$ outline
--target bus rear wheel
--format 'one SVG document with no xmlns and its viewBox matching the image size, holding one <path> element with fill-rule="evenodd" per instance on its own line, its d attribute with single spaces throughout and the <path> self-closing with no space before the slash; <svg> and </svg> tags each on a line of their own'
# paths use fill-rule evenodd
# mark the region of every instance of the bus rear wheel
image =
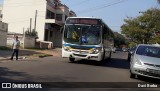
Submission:
<svg viewBox="0 0 160 91">
<path fill-rule="evenodd" d="M 75 62 L 75 58 L 69 58 L 70 63 L 71 62 Z"/>
</svg>

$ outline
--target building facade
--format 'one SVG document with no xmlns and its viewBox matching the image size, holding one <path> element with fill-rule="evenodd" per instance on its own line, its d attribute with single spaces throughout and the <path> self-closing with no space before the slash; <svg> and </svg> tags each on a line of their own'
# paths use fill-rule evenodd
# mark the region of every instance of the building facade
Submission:
<svg viewBox="0 0 160 91">
<path fill-rule="evenodd" d="M 2 6 L 0 4 L 0 21 L 2 21 Z"/>
<path fill-rule="evenodd" d="M 33 31 L 31 30 L 35 29 L 38 33 L 39 40 L 45 41 L 49 41 L 53 42 L 53 46 L 57 46 L 60 47 L 61 45 L 61 38 L 62 36 L 60 32 L 60 28 L 63 26 L 66 19 L 68 17 L 76 16 L 76 14 L 72 11 L 70 11 L 68 7 L 60 2 L 60 0 L 4 0 L 3 9 L 2 13 L 3 15 L 2 21 L 8 23 L 8 31 L 13 32 L 19 33 L 23 33 L 27 30 Z"/>
<path fill-rule="evenodd" d="M 8 24 L 7 24 L 3 22 L 2 21 L 2 6 L 0 6 L 0 46 L 7 46 L 7 38 L 8 28 Z"/>
</svg>

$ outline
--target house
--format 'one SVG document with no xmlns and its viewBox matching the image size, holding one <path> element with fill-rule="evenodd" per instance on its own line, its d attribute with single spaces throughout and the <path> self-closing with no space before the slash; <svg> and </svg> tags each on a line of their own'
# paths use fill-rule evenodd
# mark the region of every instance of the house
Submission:
<svg viewBox="0 0 160 91">
<path fill-rule="evenodd" d="M 62 36 L 60 30 L 61 27 L 63 26 L 66 19 L 68 17 L 76 16 L 76 15 L 73 11 L 69 10 L 69 7 L 65 6 L 67 5 L 62 4 L 60 0 L 4 0 L 3 9 L 2 13 L 3 15 L 2 21 L 8 23 L 8 31 L 13 32 L 24 34 L 24 31 L 28 30 L 32 31 L 33 29 L 37 31 L 38 33 L 38 40 L 43 41 L 48 41 L 53 42 L 53 46 L 56 47 L 61 47 L 62 43 L 62 39 L 61 41 Z"/>
<path fill-rule="evenodd" d="M 3 22 L 2 21 L 2 12 L 1 14 L 2 10 L 2 6 L 0 6 L 0 46 L 7 46 L 7 36 L 8 28 L 8 24 L 7 24 Z"/>
</svg>

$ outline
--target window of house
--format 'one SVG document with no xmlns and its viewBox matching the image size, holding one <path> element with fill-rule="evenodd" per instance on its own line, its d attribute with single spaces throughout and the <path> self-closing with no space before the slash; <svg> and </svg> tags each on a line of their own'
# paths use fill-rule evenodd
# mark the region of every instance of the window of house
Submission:
<svg viewBox="0 0 160 91">
<path fill-rule="evenodd" d="M 4 15 L 0 14 L 0 18 L 4 17 L 2 16 Z"/>
<path fill-rule="evenodd" d="M 61 21 L 62 21 L 62 14 L 56 14 L 56 20 Z"/>
<path fill-rule="evenodd" d="M 68 17 L 67 14 L 66 16 L 65 14 L 65 21 Z"/>
<path fill-rule="evenodd" d="M 54 36 L 53 35 L 53 31 L 50 31 L 50 37 Z"/>
<path fill-rule="evenodd" d="M 55 17 L 55 13 L 51 12 L 52 11 L 47 10 L 46 19 L 54 19 Z"/>
</svg>

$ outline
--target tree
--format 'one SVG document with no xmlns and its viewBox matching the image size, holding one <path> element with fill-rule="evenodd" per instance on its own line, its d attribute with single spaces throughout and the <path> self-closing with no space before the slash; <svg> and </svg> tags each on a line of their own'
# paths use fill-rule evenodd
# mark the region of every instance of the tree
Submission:
<svg viewBox="0 0 160 91">
<path fill-rule="evenodd" d="M 157 1 L 160 5 L 160 0 L 158 0 Z"/>
<path fill-rule="evenodd" d="M 142 15 L 135 18 L 126 17 L 128 18 L 123 21 L 126 23 L 121 26 L 122 32 L 124 34 L 134 42 L 139 44 L 140 43 L 154 43 L 159 41 L 159 37 L 156 33 L 160 31 L 160 15 L 159 17 L 160 13 L 160 9 L 155 8 L 151 8 L 153 9 L 150 9 L 144 12 L 140 12 L 142 13 Z"/>
<path fill-rule="evenodd" d="M 116 47 L 120 47 L 121 45 L 125 45 L 126 44 L 125 41 L 125 37 L 124 39 L 123 35 L 119 34 L 118 32 L 114 32 L 114 46 Z"/>
<path fill-rule="evenodd" d="M 32 29 L 31 33 L 29 29 L 27 29 L 25 33 L 26 36 L 30 36 L 37 37 L 38 35 L 38 33 L 33 29 Z"/>
</svg>

